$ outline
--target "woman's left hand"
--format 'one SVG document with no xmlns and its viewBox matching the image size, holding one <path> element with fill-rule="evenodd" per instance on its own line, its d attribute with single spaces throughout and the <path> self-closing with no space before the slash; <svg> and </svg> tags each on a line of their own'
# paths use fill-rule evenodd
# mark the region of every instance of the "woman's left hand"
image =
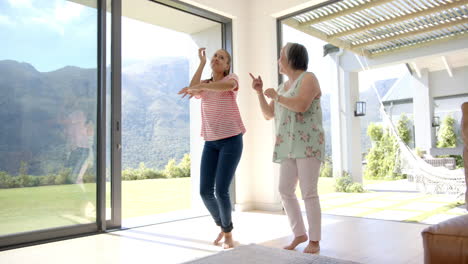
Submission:
<svg viewBox="0 0 468 264">
<path fill-rule="evenodd" d="M 188 91 L 189 87 L 186 87 L 182 89 L 176 94 L 183 94 L 182 98 L 184 98 L 188 93 L 189 95 Z"/>
<path fill-rule="evenodd" d="M 266 96 L 271 99 L 274 100 L 277 98 L 278 94 L 275 89 L 271 88 L 269 88 L 264 92 L 265 96 Z"/>
<path fill-rule="evenodd" d="M 188 87 L 188 93 L 198 93 L 202 91 L 202 89 L 201 85 L 194 85 L 196 86 Z"/>
</svg>

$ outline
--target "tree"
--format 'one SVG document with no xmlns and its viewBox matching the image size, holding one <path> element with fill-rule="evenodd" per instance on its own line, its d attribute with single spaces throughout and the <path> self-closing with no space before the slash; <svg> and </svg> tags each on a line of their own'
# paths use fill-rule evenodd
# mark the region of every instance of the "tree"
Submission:
<svg viewBox="0 0 468 264">
<path fill-rule="evenodd" d="M 382 126 L 374 123 L 370 123 L 367 129 L 367 133 L 371 140 L 375 142 L 379 142 L 381 139 L 383 135 L 383 130 Z"/>
<path fill-rule="evenodd" d="M 190 177 L 191 175 L 191 159 L 189 154 L 187 153 L 186 153 L 181 161 L 178 165 L 179 168 L 182 174 L 182 177 Z"/>
<path fill-rule="evenodd" d="M 181 173 L 180 169 L 176 164 L 176 163 L 175 159 L 170 159 L 166 165 L 164 170 L 164 174 L 165 174 L 167 178 L 176 178 L 180 177 Z"/>
<path fill-rule="evenodd" d="M 396 158 L 399 148 L 395 138 L 391 133 L 389 129 L 383 130 L 381 126 L 371 123 L 369 126 L 367 131 L 373 142 L 372 147 L 366 157 L 367 164 L 364 174 L 365 178 L 372 179 L 383 179 L 381 178 L 394 179 L 401 178 L 403 175 L 397 174 L 395 168 L 399 166 L 396 162 Z"/>
<path fill-rule="evenodd" d="M 454 129 L 454 125 L 455 121 L 453 117 L 449 115 L 447 116 L 446 116 L 442 122 L 438 135 L 438 140 L 437 147 L 442 148 L 452 148 L 456 147 L 457 136 L 456 135 Z"/>
<path fill-rule="evenodd" d="M 397 127 L 397 131 L 399 136 L 402 140 L 406 144 L 408 145 L 411 140 L 411 136 L 408 124 L 409 122 L 409 120 L 405 113 L 403 113 L 400 115 L 400 119 L 398 120 Z"/>
</svg>

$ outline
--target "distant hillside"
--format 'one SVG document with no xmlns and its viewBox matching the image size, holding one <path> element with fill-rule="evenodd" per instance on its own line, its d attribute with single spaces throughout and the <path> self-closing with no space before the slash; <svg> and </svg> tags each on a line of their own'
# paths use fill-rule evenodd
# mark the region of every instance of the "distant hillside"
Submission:
<svg viewBox="0 0 468 264">
<path fill-rule="evenodd" d="M 177 92 L 189 84 L 189 62 L 182 58 L 161 58 L 156 61 L 147 63 L 134 64 L 123 69 L 122 76 L 122 130 L 123 154 L 122 163 L 123 168 L 137 167 L 140 162 L 144 162 L 146 166 L 156 168 L 163 169 L 169 159 L 174 158 L 180 160 L 184 153 L 190 153 L 189 144 L 190 139 L 189 128 L 189 101 L 181 99 Z"/>
<path fill-rule="evenodd" d="M 55 169 L 67 159 L 66 142 L 62 121 L 67 113 L 71 113 L 75 109 L 86 109 L 86 115 L 91 118 L 96 115 L 95 103 L 96 93 L 96 70 L 67 67 L 53 72 L 41 73 L 29 64 L 8 60 L 0 61 L 0 86 L 1 102 L 0 121 L 2 125 L 0 132 L 0 170 L 16 174 L 22 161 L 27 162 L 30 174 L 42 174 Z"/>
<path fill-rule="evenodd" d="M 95 69 L 85 69 L 74 67 L 67 67 L 51 72 L 40 73 L 30 64 L 8 60 L 0 61 L 0 91 L 2 95 L 0 101 L 0 121 L 2 125 L 0 132 L 0 171 L 6 171 L 17 175 L 22 160 L 28 164 L 28 174 L 39 175 L 57 172 L 66 162 L 71 152 L 65 129 L 64 122 L 73 111 L 84 111 L 86 118 L 95 122 L 96 108 L 97 73 Z M 140 162 L 144 162 L 149 167 L 162 168 L 170 158 L 182 159 L 184 153 L 189 153 L 189 109 L 188 100 L 182 100 L 176 95 L 177 91 L 188 84 L 188 61 L 182 58 L 162 58 L 157 61 L 136 65 L 123 69 L 122 82 L 123 167 L 137 167 Z"/>
<path fill-rule="evenodd" d="M 83 111 L 87 119 L 95 122 L 96 112 L 96 93 L 97 73 L 95 69 L 85 69 L 74 67 L 67 67 L 51 72 L 41 73 L 29 64 L 8 60 L 0 61 L 0 108 L 0 121 L 2 125 L 0 132 L 0 171 L 6 171 L 12 174 L 17 174 L 23 160 L 28 166 L 28 175 L 43 175 L 56 172 L 61 169 L 69 158 L 71 151 L 65 129 L 64 123 L 72 112 L 79 110 Z M 122 114 L 123 168 L 135 168 L 143 161 L 147 167 L 163 169 L 168 160 L 172 158 L 179 160 L 189 151 L 189 101 L 180 99 L 176 92 L 189 83 L 189 62 L 182 58 L 160 58 L 156 61 L 132 64 L 122 70 Z M 370 141 L 366 134 L 367 125 L 371 122 L 380 122 L 378 98 L 372 88 L 360 94 L 360 99 L 367 102 L 367 115 L 361 118 L 363 151 L 367 151 L 370 146 Z M 331 156 L 331 145 L 330 94 L 324 94 L 321 99 L 326 145 L 326 155 Z M 391 79 L 376 82 L 376 88 L 382 98 L 397 79 Z"/>
</svg>

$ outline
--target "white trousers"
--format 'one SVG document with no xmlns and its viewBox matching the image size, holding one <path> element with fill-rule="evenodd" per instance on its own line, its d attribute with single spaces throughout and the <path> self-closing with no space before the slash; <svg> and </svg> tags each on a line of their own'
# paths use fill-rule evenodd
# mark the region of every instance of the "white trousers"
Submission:
<svg viewBox="0 0 468 264">
<path fill-rule="evenodd" d="M 284 208 L 289 219 L 290 225 L 295 237 L 307 234 L 306 230 L 298 201 L 295 192 L 298 180 L 301 189 L 302 197 L 304 201 L 309 229 L 308 235 L 310 241 L 319 241 L 321 238 L 321 211 L 319 198 L 317 188 L 321 162 L 315 158 L 306 158 L 302 159 L 287 159 L 282 161 L 280 168 L 280 173 L 279 190 Z"/>
</svg>

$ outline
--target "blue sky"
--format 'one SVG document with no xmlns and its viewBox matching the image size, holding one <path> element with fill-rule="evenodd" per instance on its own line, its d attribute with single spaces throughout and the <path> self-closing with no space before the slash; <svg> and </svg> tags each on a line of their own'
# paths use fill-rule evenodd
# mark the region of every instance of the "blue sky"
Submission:
<svg viewBox="0 0 468 264">
<path fill-rule="evenodd" d="M 40 71 L 50 71 L 68 65 L 79 66 L 89 68 L 96 67 L 96 37 L 97 31 L 95 23 L 97 16 L 96 10 L 66 1 L 43 0 L 39 1 L 25 0 L 9 0 L 0 2 L 0 40 L 0 60 L 9 59 L 30 63 Z"/>
<path fill-rule="evenodd" d="M 95 68 L 97 64 L 97 10 L 65 0 L 1 0 L 0 5 L 0 53 L 0 60 L 14 60 L 31 64 L 38 70 L 43 72 L 52 71 L 70 65 L 85 68 Z M 159 27 L 124 18 L 122 22 L 122 51 L 124 63 L 150 59 L 160 56 L 177 56 L 192 55 L 195 44 L 188 35 Z M 166 39 L 165 43 L 159 40 Z"/>
<path fill-rule="evenodd" d="M 10 59 L 31 64 L 38 70 L 43 72 L 55 70 L 70 65 L 85 68 L 95 68 L 97 63 L 97 10 L 65 0 L 1 0 L 0 5 L 0 47 L 0 60 Z M 160 27 L 140 22 L 126 18 L 122 18 L 122 57 L 124 66 L 129 63 L 153 59 L 160 56 L 182 56 L 190 58 L 196 55 L 197 46 L 188 35 Z M 322 86 L 322 91 L 326 93 L 331 84 L 330 77 L 330 68 L 322 54 L 324 42 L 298 31 L 284 26 L 284 42 L 298 42 L 303 44 L 308 48 L 310 60 L 309 70 L 316 73 Z M 369 88 L 371 83 L 377 80 L 398 77 L 405 71 L 404 67 L 398 66 L 391 69 L 382 69 L 360 74 L 361 90 Z M 111 35 L 108 30 L 108 40 Z"/>
</svg>

